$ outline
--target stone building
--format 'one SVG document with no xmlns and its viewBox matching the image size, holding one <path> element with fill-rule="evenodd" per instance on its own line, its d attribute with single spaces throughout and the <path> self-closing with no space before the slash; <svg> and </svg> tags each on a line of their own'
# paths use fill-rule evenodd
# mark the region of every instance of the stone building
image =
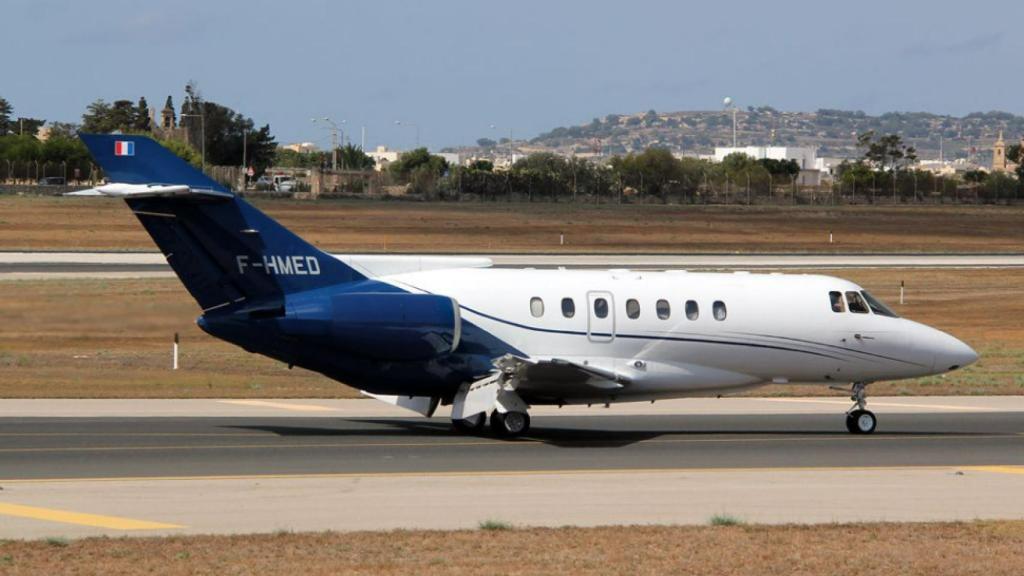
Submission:
<svg viewBox="0 0 1024 576">
<path fill-rule="evenodd" d="M 1003 136 L 1003 132 L 999 131 L 999 136 L 993 147 L 993 153 L 992 172 L 996 172 L 1011 173 L 1016 171 L 1017 164 L 1007 159 L 1007 146 Z M 1024 148 L 1024 138 L 1022 138 L 1020 144 Z"/>
</svg>

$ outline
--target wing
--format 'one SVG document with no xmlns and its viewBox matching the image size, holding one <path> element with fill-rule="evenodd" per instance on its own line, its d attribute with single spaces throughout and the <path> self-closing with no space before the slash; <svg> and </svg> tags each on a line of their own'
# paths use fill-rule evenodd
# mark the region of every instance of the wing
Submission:
<svg viewBox="0 0 1024 576">
<path fill-rule="evenodd" d="M 556 404 L 569 403 L 565 399 L 602 397 L 612 395 L 618 390 L 628 387 L 632 383 L 629 378 L 612 370 L 597 366 L 557 358 L 543 359 L 530 359 L 507 355 L 495 361 L 496 367 L 507 375 L 510 386 L 525 400 L 530 403 L 551 403 Z"/>
</svg>

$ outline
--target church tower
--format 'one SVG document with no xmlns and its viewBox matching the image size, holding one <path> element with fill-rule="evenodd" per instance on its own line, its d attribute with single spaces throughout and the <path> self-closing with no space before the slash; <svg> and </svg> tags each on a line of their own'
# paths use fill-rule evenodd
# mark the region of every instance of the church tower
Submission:
<svg viewBox="0 0 1024 576">
<path fill-rule="evenodd" d="M 1006 147 L 1002 130 L 1000 130 L 998 139 L 993 146 L 993 153 L 992 172 L 1007 172 Z"/>
<path fill-rule="evenodd" d="M 171 96 L 169 95 L 167 98 L 165 105 L 161 112 L 161 120 L 160 127 L 167 130 L 176 128 L 176 117 Z"/>
</svg>

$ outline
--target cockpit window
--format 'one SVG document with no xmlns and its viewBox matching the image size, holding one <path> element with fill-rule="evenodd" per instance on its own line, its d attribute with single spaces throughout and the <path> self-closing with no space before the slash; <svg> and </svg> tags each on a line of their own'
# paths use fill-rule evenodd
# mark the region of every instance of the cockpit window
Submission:
<svg viewBox="0 0 1024 576">
<path fill-rule="evenodd" d="M 889 317 L 898 318 L 898 315 L 886 306 L 883 303 L 866 291 L 862 291 L 861 293 L 872 311 L 876 314 Z"/>
<path fill-rule="evenodd" d="M 846 298 L 850 312 L 867 314 L 869 311 L 868 307 L 864 300 L 858 292 L 854 291 L 846 291 Z"/>
<path fill-rule="evenodd" d="M 838 291 L 830 291 L 829 295 L 831 306 L 832 311 L 839 313 L 845 312 L 845 305 L 843 300 L 842 293 Z"/>
</svg>

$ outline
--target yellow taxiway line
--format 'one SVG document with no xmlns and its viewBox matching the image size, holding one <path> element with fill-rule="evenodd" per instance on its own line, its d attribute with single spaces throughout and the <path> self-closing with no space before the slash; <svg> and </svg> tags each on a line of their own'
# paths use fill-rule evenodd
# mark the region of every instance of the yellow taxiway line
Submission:
<svg viewBox="0 0 1024 576">
<path fill-rule="evenodd" d="M 751 467 L 685 468 L 633 468 L 506 470 L 450 471 L 396 472 L 298 473 L 232 475 L 96 477 L 27 479 L 0 479 L 1 484 L 25 484 L 139 482 L 195 481 L 298 480 L 378 478 L 421 478 L 495 477 L 502 476 L 521 477 L 566 475 L 579 476 L 586 475 L 643 474 L 684 474 L 767 473 L 847 472 L 853 473 L 890 472 L 960 472 L 965 471 L 1007 474 L 1024 474 L 1024 465 L 976 465 L 962 466 L 940 465 L 922 465 L 918 466 L 845 466 Z"/>
<path fill-rule="evenodd" d="M 172 524 L 147 521 L 120 517 L 82 513 L 70 511 L 13 504 L 9 503 L 0 503 L 0 516 L 9 516 L 93 527 L 127 531 L 138 530 L 155 530 L 184 528 L 184 526 Z"/>
<path fill-rule="evenodd" d="M 234 450 L 273 449 L 412 448 L 476 447 L 544 447 L 548 444 L 542 440 L 526 438 L 511 441 L 503 440 L 461 440 L 438 442 L 343 442 L 220 444 L 201 445 L 143 445 L 0 448 L 0 453 L 73 453 L 96 452 Z M 872 436 L 850 437 L 846 434 L 833 436 L 808 436 L 753 438 L 736 437 L 724 438 L 657 438 L 633 441 L 632 444 L 703 444 L 750 443 L 851 442 L 924 441 L 958 439 L 962 440 L 1015 439 L 1024 433 L 978 434 L 969 434 L 902 436 Z M 574 441 L 582 445 L 588 444 L 588 440 Z"/>
</svg>

